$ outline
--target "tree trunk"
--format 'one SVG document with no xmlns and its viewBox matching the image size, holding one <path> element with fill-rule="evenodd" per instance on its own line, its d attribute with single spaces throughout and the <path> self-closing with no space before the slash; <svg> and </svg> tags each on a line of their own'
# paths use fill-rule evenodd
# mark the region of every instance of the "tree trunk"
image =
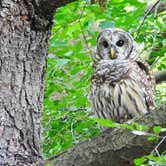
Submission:
<svg viewBox="0 0 166 166">
<path fill-rule="evenodd" d="M 56 2 L 51 0 L 16 0 L 0 0 L 0 74 L 0 165 L 15 165 L 19 166 L 35 164 L 39 160 L 42 158 L 41 149 L 41 125 L 42 105 L 43 99 L 44 77 L 45 73 L 48 43 L 50 35 L 50 31 L 52 23 L 52 19 L 55 9 L 58 7 L 74 0 L 57 0 Z"/>
</svg>

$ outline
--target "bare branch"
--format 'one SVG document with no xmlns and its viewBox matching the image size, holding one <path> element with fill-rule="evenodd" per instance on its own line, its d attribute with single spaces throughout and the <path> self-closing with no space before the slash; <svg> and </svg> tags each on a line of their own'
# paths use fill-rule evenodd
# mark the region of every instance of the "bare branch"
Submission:
<svg viewBox="0 0 166 166">
<path fill-rule="evenodd" d="M 162 12 L 166 10 L 166 2 L 160 1 L 158 4 L 158 6 L 157 9 L 158 7 L 157 12 L 158 13 Z M 154 4 L 154 2 L 153 2 L 149 4 L 145 10 L 145 12 L 146 14 L 149 10 Z M 148 14 L 149 15 L 153 13 L 155 13 L 156 7 L 152 9 Z"/>
<path fill-rule="evenodd" d="M 137 36 L 138 36 L 143 25 L 147 17 L 152 11 L 153 10 L 154 10 L 157 5 L 162 1 L 160 0 L 159 0 L 151 6 L 147 11 L 145 14 L 145 15 L 140 25 L 137 30 Z"/>
<path fill-rule="evenodd" d="M 149 154 L 155 148 L 157 144 L 156 142 L 151 142 L 147 140 L 146 136 L 138 136 L 134 134 L 130 131 L 126 129 L 108 129 L 102 133 L 98 136 L 80 144 L 74 147 L 63 153 L 58 156 L 50 158 L 47 162 L 48 162 L 55 166 L 113 166 L 117 165 L 120 166 L 133 165 L 133 159 L 145 155 Z M 134 120 L 135 121 L 141 124 L 149 126 L 151 128 L 156 125 L 159 125 L 166 128 L 166 104 L 161 107 L 156 109 L 156 110 Z M 165 148 L 161 150 L 166 150 L 166 140 L 162 142 L 162 147 L 165 147 Z"/>
<path fill-rule="evenodd" d="M 151 153 L 152 155 L 155 151 L 157 155 L 160 156 L 159 151 L 160 150 L 158 150 L 161 145 L 166 139 L 166 134 L 156 146 Z"/>
</svg>

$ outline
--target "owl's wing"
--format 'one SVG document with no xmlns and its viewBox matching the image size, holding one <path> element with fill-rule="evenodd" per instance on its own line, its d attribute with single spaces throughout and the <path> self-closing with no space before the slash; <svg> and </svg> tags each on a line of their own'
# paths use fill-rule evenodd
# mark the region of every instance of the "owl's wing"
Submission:
<svg viewBox="0 0 166 166">
<path fill-rule="evenodd" d="M 154 99 L 155 85 L 155 79 L 150 68 L 149 64 L 141 59 L 137 60 L 136 62 L 145 76 L 144 76 L 142 80 L 140 80 L 142 84 L 144 84 L 146 92 L 145 96 L 145 100 L 148 107 L 148 108 L 153 109 L 155 105 Z M 148 83 L 148 87 L 147 85 Z"/>
<path fill-rule="evenodd" d="M 147 78 L 150 83 L 151 87 L 154 93 L 156 84 L 155 78 L 150 68 L 150 65 L 146 62 L 141 59 L 138 61 L 136 61 L 140 68 L 145 71 Z"/>
</svg>

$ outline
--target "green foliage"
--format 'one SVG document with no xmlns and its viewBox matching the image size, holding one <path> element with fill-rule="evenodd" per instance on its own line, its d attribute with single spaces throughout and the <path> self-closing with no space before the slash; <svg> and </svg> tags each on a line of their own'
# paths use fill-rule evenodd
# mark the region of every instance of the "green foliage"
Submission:
<svg viewBox="0 0 166 166">
<path fill-rule="evenodd" d="M 101 125 L 101 126 L 106 127 L 119 127 L 120 124 L 110 120 L 106 119 L 96 118 L 97 117 L 93 118 L 95 117 L 91 118 L 91 120 L 93 120 Z"/>
<path fill-rule="evenodd" d="M 161 131 L 162 127 L 160 126 L 154 126 L 153 128 L 153 132 L 157 134 L 159 134 Z"/>
<path fill-rule="evenodd" d="M 45 166 L 54 166 L 52 164 L 48 163 L 46 163 Z"/>
<path fill-rule="evenodd" d="M 99 133 L 99 128 L 98 123 L 100 123 L 104 126 L 115 127 L 119 126 L 118 124 L 107 120 L 95 119 L 91 104 L 89 101 L 89 93 L 90 77 L 92 70 L 92 64 L 93 64 L 91 56 L 95 54 L 96 39 L 98 34 L 102 29 L 110 27 L 119 27 L 129 32 L 134 36 L 141 47 L 142 56 L 145 57 L 153 43 L 160 49 L 157 51 L 153 51 L 148 61 L 152 66 L 154 71 L 165 69 L 166 63 L 166 46 L 166 41 L 159 32 L 154 42 L 154 16 L 150 15 L 145 21 L 138 36 L 137 35 L 137 30 L 144 17 L 144 9 L 146 6 L 147 1 L 143 0 L 112 0 L 108 2 L 107 7 L 103 12 L 97 4 L 90 5 L 88 1 L 80 0 L 57 9 L 52 30 L 52 36 L 50 40 L 48 61 L 46 78 L 46 82 L 44 102 L 43 123 L 43 149 L 45 158 L 58 154 L 72 146 L 81 142 Z M 165 13 L 161 13 L 157 16 L 156 24 L 158 31 L 166 31 L 166 20 Z M 164 92 L 166 92 L 166 84 L 157 86 L 157 103 L 160 104 L 166 100 Z M 147 127 L 136 124 L 130 125 L 124 124 L 120 126 L 133 130 L 145 131 Z M 157 127 L 153 129 L 156 135 L 161 129 Z"/>
<path fill-rule="evenodd" d="M 144 156 L 140 158 L 134 160 L 134 162 L 135 166 L 150 166 L 154 165 L 158 166 L 157 165 L 161 166 L 165 166 L 166 164 L 166 155 L 163 154 L 163 155 L 158 156 L 154 154 L 149 154 L 151 155 Z"/>
</svg>

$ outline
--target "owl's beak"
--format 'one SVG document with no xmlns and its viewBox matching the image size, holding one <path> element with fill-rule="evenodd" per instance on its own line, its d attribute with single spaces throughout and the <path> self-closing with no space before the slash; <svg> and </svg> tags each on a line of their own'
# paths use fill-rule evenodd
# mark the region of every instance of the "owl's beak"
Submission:
<svg viewBox="0 0 166 166">
<path fill-rule="evenodd" d="M 116 57 L 115 54 L 115 49 L 112 47 L 110 50 L 110 58 L 113 59 Z"/>
</svg>

